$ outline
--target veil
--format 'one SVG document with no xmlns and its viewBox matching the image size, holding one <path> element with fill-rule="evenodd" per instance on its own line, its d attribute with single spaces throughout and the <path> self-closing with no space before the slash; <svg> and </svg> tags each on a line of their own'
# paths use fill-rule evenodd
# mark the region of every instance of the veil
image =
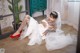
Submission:
<svg viewBox="0 0 80 53">
<path fill-rule="evenodd" d="M 58 17 L 56 22 L 58 30 L 59 29 L 61 29 L 61 17 L 59 12 L 56 13 L 58 13 Z"/>
<path fill-rule="evenodd" d="M 61 19 L 60 12 L 56 11 L 55 11 L 58 15 L 58 17 L 56 21 L 57 29 L 61 29 Z M 52 11 L 52 13 L 53 13 L 53 12 Z M 47 16 L 48 18 L 48 15 Z"/>
<path fill-rule="evenodd" d="M 61 19 L 60 12 L 55 11 L 58 13 L 58 17 L 56 21 L 56 23 L 57 27 L 56 32 L 63 32 L 61 29 Z"/>
</svg>

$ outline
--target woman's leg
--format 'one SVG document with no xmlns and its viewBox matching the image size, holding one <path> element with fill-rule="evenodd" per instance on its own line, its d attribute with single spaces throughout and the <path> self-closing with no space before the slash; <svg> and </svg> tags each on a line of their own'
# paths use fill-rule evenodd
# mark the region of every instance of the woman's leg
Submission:
<svg viewBox="0 0 80 53">
<path fill-rule="evenodd" d="M 27 18 L 31 16 L 27 15 L 26 15 L 21 24 L 17 31 L 12 35 L 14 36 L 20 33 L 20 32 L 25 26 L 26 24 L 27 26 Z"/>
</svg>

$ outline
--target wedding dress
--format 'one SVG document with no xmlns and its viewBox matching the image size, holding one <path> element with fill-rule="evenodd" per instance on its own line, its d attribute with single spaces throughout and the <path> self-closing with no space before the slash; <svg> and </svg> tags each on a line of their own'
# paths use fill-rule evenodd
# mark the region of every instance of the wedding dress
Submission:
<svg viewBox="0 0 80 53">
<path fill-rule="evenodd" d="M 29 36 L 30 41 L 29 41 L 28 45 L 35 45 L 37 42 L 37 44 L 41 44 L 42 38 L 39 32 L 39 25 L 37 21 L 31 17 L 30 16 L 30 20 L 28 24 L 29 24 L 28 28 L 27 25 L 25 26 L 24 30 L 21 35 L 19 39 L 21 40 L 28 36 Z"/>
<path fill-rule="evenodd" d="M 48 27 L 45 28 L 42 24 L 38 24 L 38 23 L 34 18 L 30 17 L 30 20 L 28 24 L 29 24 L 28 28 L 26 25 L 24 29 L 24 30 L 21 35 L 20 38 L 20 40 L 24 39 L 25 37 L 29 36 L 30 41 L 29 41 L 28 45 L 35 45 L 37 42 L 37 44 L 41 44 L 42 40 L 44 39 L 46 43 L 46 46 L 47 50 L 50 50 L 48 51 L 53 50 L 60 49 L 68 45 L 72 44 L 73 41 L 70 35 L 70 34 L 65 35 L 63 31 L 61 29 L 61 19 L 60 14 L 61 13 L 57 12 L 58 14 L 58 18 L 56 22 L 57 28 L 55 32 L 48 32 L 48 34 L 44 36 L 43 36 L 42 32 L 43 34 L 44 30 L 45 32 Z M 48 23 L 45 21 L 44 21 L 44 22 Z M 48 25 L 48 24 L 47 23 L 47 25 Z"/>
<path fill-rule="evenodd" d="M 55 32 L 48 32 L 48 33 L 45 37 L 46 47 L 48 51 L 59 49 L 63 48 L 73 43 L 73 40 L 70 34 L 65 35 L 64 33 L 65 32 L 61 30 L 61 19 L 60 14 L 61 13 L 57 12 L 58 13 L 58 17 L 56 22 L 57 28 Z M 45 22 L 47 23 L 46 20 Z"/>
<path fill-rule="evenodd" d="M 57 26 L 57 28 L 55 32 L 48 32 L 44 37 L 42 33 L 47 30 L 47 29 L 49 25 L 47 21 L 43 20 L 41 20 L 47 24 L 47 25 L 46 29 L 45 26 L 44 28 L 42 24 L 39 24 L 39 27 L 40 33 L 42 37 L 42 39 L 44 39 L 46 43 L 46 47 L 48 51 L 59 49 L 63 48 L 71 44 L 73 44 L 73 39 L 70 34 L 65 35 L 64 33 L 65 32 L 61 30 L 61 19 L 60 14 L 61 13 L 57 12 L 58 13 L 58 17 L 55 23 Z"/>
</svg>

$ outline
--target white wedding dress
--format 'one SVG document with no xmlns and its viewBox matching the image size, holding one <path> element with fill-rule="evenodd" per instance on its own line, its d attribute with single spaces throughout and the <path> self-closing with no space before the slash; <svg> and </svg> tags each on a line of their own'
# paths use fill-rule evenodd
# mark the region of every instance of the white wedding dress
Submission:
<svg viewBox="0 0 80 53">
<path fill-rule="evenodd" d="M 38 22 L 34 19 L 32 17 L 30 17 L 30 22 L 29 23 L 28 29 L 26 25 L 23 32 L 22 33 L 20 37 L 20 40 L 23 39 L 26 37 L 29 36 L 30 41 L 29 42 L 28 45 L 35 45 L 37 43 L 37 44 L 41 44 L 42 40 L 45 39 L 45 42 L 46 42 L 46 48 L 47 48 L 47 50 L 51 51 L 50 50 L 56 50 L 56 49 L 60 49 L 66 46 L 72 44 L 73 40 L 71 37 L 70 34 L 65 35 L 64 32 L 61 30 L 61 18 L 60 18 L 60 15 L 59 12 L 57 12 L 58 13 L 58 18 L 56 22 L 56 25 L 57 25 L 57 29 L 56 29 L 56 32 L 48 32 L 48 34 L 46 36 L 43 36 L 43 34 L 42 34 L 48 28 L 48 26 L 46 28 L 42 24 L 38 24 Z M 48 23 L 46 22 L 46 23 Z M 48 24 L 47 25 L 48 25 Z"/>
<path fill-rule="evenodd" d="M 70 35 L 70 34 L 65 35 L 64 33 L 65 32 L 61 30 L 61 21 L 60 14 L 61 13 L 57 12 L 58 14 L 58 18 L 56 22 L 57 27 L 56 32 L 48 32 L 48 34 L 47 35 L 42 37 L 42 39 L 45 39 L 46 45 L 47 50 L 49 51 L 63 48 L 73 43 L 73 40 L 71 36 Z M 48 24 L 44 19 L 43 22 L 44 22 L 48 25 L 47 26 L 45 29 L 42 25 L 41 23 L 40 26 L 39 26 L 41 34 L 47 29 L 49 25 Z"/>
<path fill-rule="evenodd" d="M 37 44 L 41 44 L 42 40 L 42 38 L 39 32 L 39 25 L 37 21 L 31 17 L 30 16 L 30 20 L 28 24 L 29 24 L 28 28 L 26 25 L 25 27 L 23 32 L 22 32 L 20 37 L 19 40 L 21 40 L 28 36 L 29 36 L 30 41 L 29 41 L 28 45 L 35 45 L 37 42 Z"/>
</svg>

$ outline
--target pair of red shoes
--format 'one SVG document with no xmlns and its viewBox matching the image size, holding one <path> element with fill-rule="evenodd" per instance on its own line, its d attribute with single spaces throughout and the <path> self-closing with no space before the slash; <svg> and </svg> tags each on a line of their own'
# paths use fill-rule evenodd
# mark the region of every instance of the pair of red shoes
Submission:
<svg viewBox="0 0 80 53">
<path fill-rule="evenodd" d="M 13 36 L 13 34 L 10 35 L 10 38 L 14 39 L 15 38 L 19 38 L 22 32 L 21 30 L 20 33 L 16 35 Z"/>
</svg>

